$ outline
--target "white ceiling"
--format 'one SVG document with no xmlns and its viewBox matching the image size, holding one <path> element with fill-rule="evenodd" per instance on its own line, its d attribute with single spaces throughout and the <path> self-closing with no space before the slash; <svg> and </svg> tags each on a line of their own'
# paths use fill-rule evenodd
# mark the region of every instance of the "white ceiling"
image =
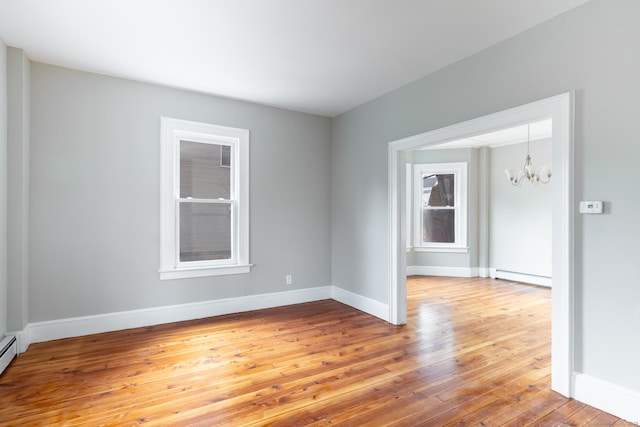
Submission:
<svg viewBox="0 0 640 427">
<path fill-rule="evenodd" d="M 552 122 L 551 118 L 527 124 L 520 125 L 462 139 L 452 141 L 448 141 L 438 145 L 434 145 L 423 148 L 424 150 L 467 148 L 487 146 L 490 147 L 496 147 L 527 142 L 528 139 L 531 142 L 548 139 L 552 137 Z"/>
<path fill-rule="evenodd" d="M 24 49 L 32 60 L 66 67 L 177 87 L 332 117 L 475 53 L 588 1 L 584 0 L 0 0 L 0 36 L 7 45 Z"/>
</svg>

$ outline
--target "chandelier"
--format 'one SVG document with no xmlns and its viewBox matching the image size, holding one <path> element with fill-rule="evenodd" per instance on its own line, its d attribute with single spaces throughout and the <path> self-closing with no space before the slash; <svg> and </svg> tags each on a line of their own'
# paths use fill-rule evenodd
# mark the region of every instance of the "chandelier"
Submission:
<svg viewBox="0 0 640 427">
<path fill-rule="evenodd" d="M 523 167 L 521 171 L 517 172 L 510 170 L 505 170 L 506 175 L 512 185 L 517 187 L 520 186 L 524 179 L 525 178 L 534 185 L 541 183 L 545 184 L 550 182 L 551 174 L 551 168 L 547 166 L 542 166 L 539 172 L 533 165 L 529 151 L 530 137 L 530 125 L 527 123 L 527 153 Z"/>
</svg>

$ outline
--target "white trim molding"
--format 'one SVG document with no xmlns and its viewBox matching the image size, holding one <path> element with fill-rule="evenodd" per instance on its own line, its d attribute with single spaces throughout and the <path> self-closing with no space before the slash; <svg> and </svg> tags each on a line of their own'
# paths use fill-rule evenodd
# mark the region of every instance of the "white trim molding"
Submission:
<svg viewBox="0 0 640 427">
<path fill-rule="evenodd" d="M 640 393 L 616 385 L 583 373 L 574 373 L 574 398 L 579 401 L 602 410 L 636 425 L 640 425 Z"/>
<path fill-rule="evenodd" d="M 458 277 L 478 277 L 478 268 L 456 267 L 421 266 L 406 266 L 406 272 L 407 276 L 417 275 L 428 276 Z"/>
<path fill-rule="evenodd" d="M 388 317 L 389 309 L 388 305 L 372 299 L 343 289 L 335 286 L 332 287 L 331 295 L 332 299 L 384 320 L 388 322 L 389 321 Z"/>
<path fill-rule="evenodd" d="M 114 331 L 203 318 L 283 306 L 327 299 L 333 299 L 388 322 L 389 309 L 388 305 L 364 296 L 333 286 L 324 286 L 312 288 L 207 301 L 103 314 L 29 323 L 24 330 L 9 333 L 16 337 L 18 354 L 25 352 L 30 344 L 34 343 Z"/>
<path fill-rule="evenodd" d="M 478 267 L 478 277 L 485 278 L 493 277 L 491 274 L 490 268 L 482 267 Z"/>
<path fill-rule="evenodd" d="M 17 354 L 25 352 L 30 344 L 28 333 L 29 325 L 26 326 L 24 330 L 20 331 L 16 331 L 8 332 L 6 336 L 14 336 L 16 340 L 16 344 Z"/>
<path fill-rule="evenodd" d="M 19 343 L 19 351 L 24 352 L 30 344 L 40 342 L 106 332 L 189 320 L 289 305 L 332 298 L 331 286 L 304 289 L 216 300 L 111 313 L 31 323 L 21 332 L 12 334 L 17 336 Z"/>
<path fill-rule="evenodd" d="M 468 162 L 450 162 L 448 163 L 424 163 L 413 165 L 414 176 L 413 186 L 414 190 L 413 199 L 413 210 L 414 214 L 413 221 L 414 226 L 413 233 L 413 247 L 416 252 L 450 252 L 467 253 L 469 249 L 467 245 L 468 238 L 467 227 L 468 210 L 467 206 L 468 180 Z M 426 227 L 424 221 L 424 211 L 434 212 L 442 209 L 447 210 L 454 213 L 454 242 L 449 243 L 424 241 L 424 231 Z M 449 200 L 444 206 L 426 206 L 424 199 L 424 178 L 437 175 L 454 175 L 453 201 Z M 431 188 L 428 193 L 431 194 Z"/>
<path fill-rule="evenodd" d="M 407 276 L 415 276 L 413 275 L 428 276 L 457 277 L 476 277 L 500 279 L 547 287 L 551 287 L 552 283 L 552 278 L 548 277 L 497 270 L 494 268 L 481 268 L 429 266 L 406 266 L 406 272 Z"/>
<path fill-rule="evenodd" d="M 249 130 L 169 118 L 161 116 L 160 189 L 160 263 L 159 276 L 161 280 L 196 277 L 249 273 L 252 266 L 249 261 Z M 202 261 L 183 261 L 180 256 L 181 228 L 181 206 L 221 206 L 229 212 L 229 239 L 230 259 L 210 259 Z M 213 146 L 228 147 L 231 165 L 229 176 L 229 195 L 223 198 L 195 196 L 181 194 L 180 184 L 181 144 L 185 143 Z"/>
</svg>

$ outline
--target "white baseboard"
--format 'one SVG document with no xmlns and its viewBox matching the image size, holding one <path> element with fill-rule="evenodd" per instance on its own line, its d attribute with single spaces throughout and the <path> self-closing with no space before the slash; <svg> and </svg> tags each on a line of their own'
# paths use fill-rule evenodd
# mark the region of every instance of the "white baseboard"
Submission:
<svg viewBox="0 0 640 427">
<path fill-rule="evenodd" d="M 483 267 L 478 267 L 477 269 L 478 277 L 485 278 L 491 277 L 490 275 L 490 271 L 491 269 Z"/>
<path fill-rule="evenodd" d="M 389 306 L 376 300 L 357 294 L 351 292 L 334 286 L 331 294 L 332 298 L 337 301 L 355 308 L 359 310 L 389 322 Z"/>
<path fill-rule="evenodd" d="M 217 300 L 112 313 L 55 320 L 31 323 L 22 331 L 11 333 L 17 337 L 19 352 L 24 352 L 31 343 L 41 342 L 79 336 L 188 320 L 275 307 L 332 298 L 332 286 L 305 289 Z"/>
<path fill-rule="evenodd" d="M 409 276 L 414 275 L 437 276 L 460 277 L 478 277 L 478 268 L 456 267 L 448 267 L 426 266 L 407 266 L 406 273 Z"/>
<path fill-rule="evenodd" d="M 22 331 L 10 333 L 16 337 L 19 354 L 26 351 L 29 345 L 33 343 L 113 331 L 196 319 L 275 307 L 333 298 L 338 301 L 379 318 L 389 321 L 389 308 L 387 304 L 332 286 L 321 287 L 209 301 L 120 312 L 31 323 Z"/>
<path fill-rule="evenodd" d="M 574 398 L 577 400 L 621 418 L 631 423 L 640 424 L 640 393 L 616 385 L 593 377 L 589 375 L 580 373 L 574 373 Z"/>
<path fill-rule="evenodd" d="M 494 269 L 489 269 L 492 270 L 492 275 L 489 277 L 500 279 L 530 284 L 547 287 L 552 287 L 552 278 L 543 276 L 533 275 L 521 273 L 498 270 Z"/>
<path fill-rule="evenodd" d="M 464 267 L 449 267 L 427 266 L 407 266 L 406 271 L 407 276 L 415 275 L 434 276 L 459 277 L 488 277 L 501 279 L 548 287 L 551 287 L 552 279 L 549 277 L 540 276 L 496 270 L 495 268 L 474 267 L 470 268 Z"/>
<path fill-rule="evenodd" d="M 18 331 L 10 332 L 7 334 L 15 337 L 16 341 L 17 355 L 26 351 L 30 343 L 27 338 L 27 333 L 28 326 L 22 331 Z"/>
</svg>

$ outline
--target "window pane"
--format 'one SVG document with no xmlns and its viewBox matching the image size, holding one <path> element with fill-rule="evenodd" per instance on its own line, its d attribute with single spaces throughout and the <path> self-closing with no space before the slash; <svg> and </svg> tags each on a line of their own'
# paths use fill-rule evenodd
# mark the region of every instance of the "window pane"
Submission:
<svg viewBox="0 0 640 427">
<path fill-rule="evenodd" d="M 180 141 L 180 198 L 220 199 L 230 199 L 230 175 L 229 159 L 222 159 L 221 156 L 224 151 L 221 147 L 228 147 L 223 145 Z M 223 160 L 228 163 L 223 167 Z"/>
<path fill-rule="evenodd" d="M 423 209 L 423 225 L 422 236 L 423 242 L 440 243 L 455 243 L 455 209 Z"/>
<path fill-rule="evenodd" d="M 423 206 L 435 207 L 454 206 L 454 194 L 455 174 L 438 174 L 436 175 L 428 175 L 423 177 Z"/>
<path fill-rule="evenodd" d="M 231 258 L 231 204 L 222 203 L 197 203 L 181 202 L 180 207 L 180 262 L 211 260 L 222 260 Z"/>
<path fill-rule="evenodd" d="M 224 145 L 220 146 L 220 163 L 221 167 L 230 167 L 231 161 L 231 148 L 232 147 Z"/>
</svg>

